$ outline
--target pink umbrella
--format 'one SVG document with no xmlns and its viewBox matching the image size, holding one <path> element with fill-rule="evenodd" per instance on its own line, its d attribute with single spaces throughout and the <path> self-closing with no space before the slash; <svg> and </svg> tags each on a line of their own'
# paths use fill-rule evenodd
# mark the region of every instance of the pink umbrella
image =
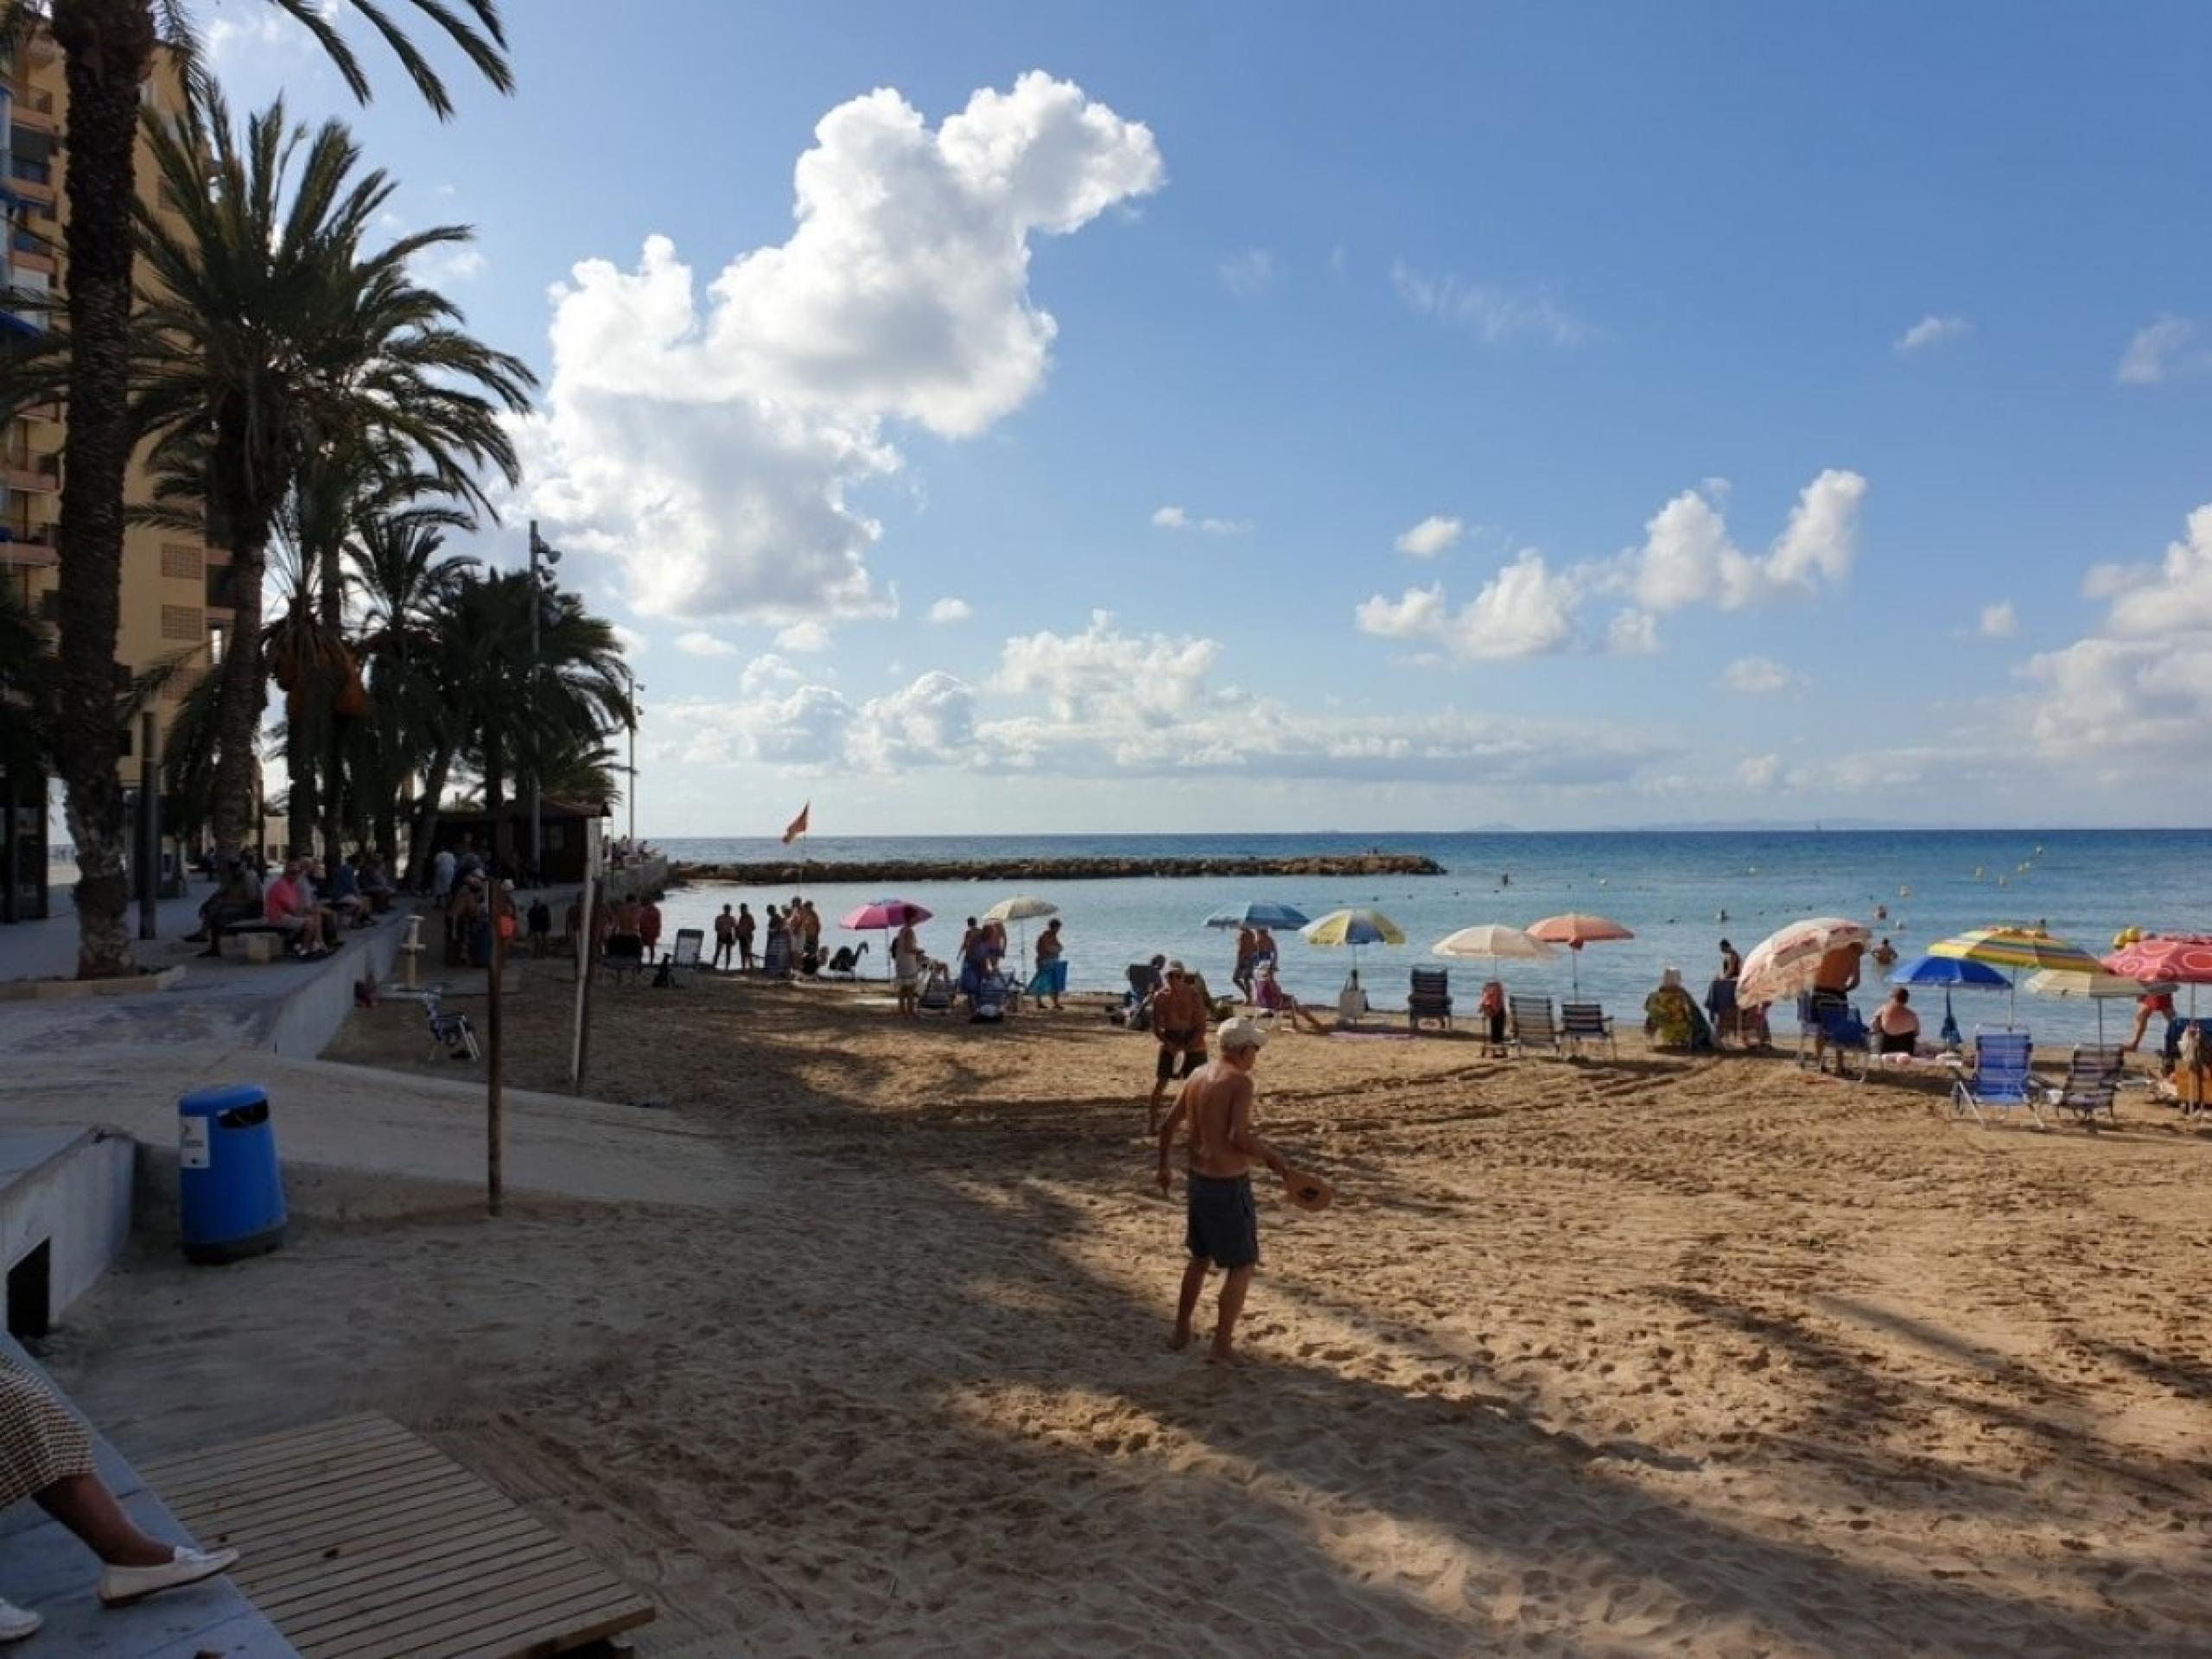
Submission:
<svg viewBox="0 0 2212 1659">
<path fill-rule="evenodd" d="M 2191 1014 L 2195 1013 L 2195 985 L 2212 983 L 2212 935 L 2152 935 L 2136 940 L 2101 959 L 2107 972 L 2139 981 L 2191 985 Z"/>
<path fill-rule="evenodd" d="M 1625 940 L 1637 937 L 1627 926 L 1603 917 L 1582 913 L 1570 912 L 1541 919 L 1525 930 L 1531 938 L 1554 944 L 1564 944 L 1576 955 L 1571 961 L 1574 987 L 1579 990 L 1579 954 L 1586 943 Z"/>
<path fill-rule="evenodd" d="M 892 971 L 888 936 L 891 930 L 929 919 L 933 913 L 926 907 L 898 899 L 884 899 L 855 908 L 841 919 L 840 926 L 849 931 L 882 931 L 886 936 L 885 967 L 887 978 Z"/>
</svg>

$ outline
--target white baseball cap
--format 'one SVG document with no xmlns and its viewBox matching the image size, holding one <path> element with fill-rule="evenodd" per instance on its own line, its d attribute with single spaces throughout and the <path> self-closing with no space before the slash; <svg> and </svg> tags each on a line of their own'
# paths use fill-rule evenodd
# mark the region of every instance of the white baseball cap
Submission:
<svg viewBox="0 0 2212 1659">
<path fill-rule="evenodd" d="M 1223 1050 L 1263 1047 L 1268 1039 L 1268 1030 L 1254 1019 L 1241 1015 L 1235 1015 L 1221 1022 L 1217 1032 L 1217 1040 Z"/>
</svg>

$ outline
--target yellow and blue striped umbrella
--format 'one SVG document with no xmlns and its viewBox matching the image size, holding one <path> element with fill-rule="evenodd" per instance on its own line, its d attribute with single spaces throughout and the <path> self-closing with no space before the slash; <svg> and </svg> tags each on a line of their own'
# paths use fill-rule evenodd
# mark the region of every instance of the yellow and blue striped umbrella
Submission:
<svg viewBox="0 0 2212 1659">
<path fill-rule="evenodd" d="M 1994 968 L 2034 972 L 2098 974 L 2102 965 L 2083 949 L 2039 929 L 2001 926 L 1973 931 L 1932 944 L 1926 948 L 1929 956 L 1978 962 Z"/>
</svg>

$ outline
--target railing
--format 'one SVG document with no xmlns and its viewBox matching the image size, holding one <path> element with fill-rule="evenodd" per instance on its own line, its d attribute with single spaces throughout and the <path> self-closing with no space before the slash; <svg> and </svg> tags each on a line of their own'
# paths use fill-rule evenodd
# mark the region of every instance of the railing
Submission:
<svg viewBox="0 0 2212 1659">
<path fill-rule="evenodd" d="M 11 175 L 17 180 L 41 185 L 50 185 L 53 181 L 53 169 L 49 163 L 24 157 L 11 157 Z"/>
</svg>

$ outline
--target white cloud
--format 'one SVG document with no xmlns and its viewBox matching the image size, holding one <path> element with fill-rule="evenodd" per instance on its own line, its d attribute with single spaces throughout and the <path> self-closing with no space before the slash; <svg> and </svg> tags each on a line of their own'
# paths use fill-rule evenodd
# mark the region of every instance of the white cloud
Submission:
<svg viewBox="0 0 2212 1659">
<path fill-rule="evenodd" d="M 705 631 L 687 631 L 677 636 L 673 642 L 676 650 L 689 655 L 703 658 L 728 657 L 737 653 L 738 646 Z"/>
<path fill-rule="evenodd" d="M 1627 555 L 1628 586 L 1641 606 L 1662 613 L 1694 603 L 1710 602 L 1729 610 L 1784 596 L 1815 594 L 1844 582 L 1856 557 L 1858 512 L 1868 485 L 1857 473 L 1830 467 L 1804 487 L 1781 536 L 1764 556 L 1745 554 L 1732 543 L 1723 514 L 1712 499 L 1694 489 L 1679 493 L 1647 522 L 1645 543 Z"/>
<path fill-rule="evenodd" d="M 1655 655 L 1662 649 L 1656 618 L 1649 613 L 1630 607 L 1619 610 L 1607 625 L 1606 648 L 1610 654 L 1617 656 Z"/>
<path fill-rule="evenodd" d="M 469 245 L 440 246 L 429 251 L 415 262 L 416 272 L 423 282 L 434 288 L 450 286 L 473 282 L 482 276 L 489 266 L 486 257 L 480 250 Z"/>
<path fill-rule="evenodd" d="M 1392 264 L 1390 282 L 1401 302 L 1415 313 L 1468 330 L 1490 345 L 1521 337 L 1535 338 L 1557 346 L 1573 346 L 1589 335 L 1589 327 L 1547 292 L 1470 283 L 1452 273 L 1425 274 L 1398 261 Z"/>
<path fill-rule="evenodd" d="M 830 630 L 818 622 L 805 620 L 785 626 L 774 636 L 774 644 L 781 650 L 804 654 L 816 654 L 829 652 L 835 641 Z"/>
<path fill-rule="evenodd" d="M 2174 376 L 2212 368 L 2212 353 L 2193 347 L 2199 330 L 2193 321 L 2168 314 L 2161 316 L 2133 334 L 2116 370 L 2114 378 L 2122 384 L 2155 384 Z"/>
<path fill-rule="evenodd" d="M 1770 695 L 1788 690 L 1802 683 L 1800 677 L 1774 659 L 1757 655 L 1740 658 L 1729 664 L 1721 675 L 1721 683 L 1729 690 L 1746 695 Z"/>
<path fill-rule="evenodd" d="M 1150 521 L 1154 528 L 1173 531 L 1193 529 L 1206 534 L 1220 536 L 1236 536 L 1249 533 L 1254 527 L 1250 521 L 1208 516 L 1193 518 L 1182 505 L 1169 505 L 1154 510 Z"/>
<path fill-rule="evenodd" d="M 2031 658 L 2024 672 L 2043 689 L 2032 713 L 2032 731 L 2039 747 L 2054 758 L 2101 765 L 2108 772 L 2153 765 L 2175 772 L 2212 757 L 2212 503 L 2190 513 L 2183 538 L 2170 543 L 2158 564 L 2093 569 L 2110 602 L 2101 627 L 2065 648 Z"/>
<path fill-rule="evenodd" d="M 1459 518 L 1431 515 L 1402 533 L 1395 541 L 1397 550 L 1418 557 L 1433 557 L 1449 549 L 1462 539 L 1465 533 L 1465 525 Z"/>
<path fill-rule="evenodd" d="M 1898 354 L 1908 354 L 1956 340 L 1971 332 L 1972 323 L 1963 316 L 1928 314 L 1910 327 L 1895 341 L 1893 348 Z"/>
<path fill-rule="evenodd" d="M 1978 631 L 1982 637 L 1995 639 L 2011 639 L 2018 632 L 2018 615 L 2015 604 L 2008 600 L 1993 602 L 1980 608 L 1978 620 Z"/>
<path fill-rule="evenodd" d="M 944 597 L 934 601 L 926 613 L 928 621 L 933 624 L 949 624 L 968 620 L 972 614 L 972 608 L 967 601 L 957 597 Z"/>
<path fill-rule="evenodd" d="M 1462 660 L 1496 660 L 1551 654 L 1565 649 L 1573 639 L 1580 587 L 1572 573 L 1552 573 L 1541 554 L 1532 549 L 1521 551 L 1456 613 L 1448 611 L 1441 584 L 1408 590 L 1395 602 L 1376 594 L 1356 607 L 1355 620 L 1361 632 L 1389 638 L 1433 637 L 1454 657 Z"/>
<path fill-rule="evenodd" d="M 1763 791 L 1772 789 L 1780 779 L 1783 769 L 1782 756 L 1770 753 L 1745 757 L 1739 761 L 1735 770 L 1736 779 L 1745 790 Z"/>
<path fill-rule="evenodd" d="M 750 660 L 741 672 L 739 683 L 741 690 L 748 695 L 757 695 L 772 687 L 798 683 L 804 677 L 787 659 L 771 652 L 762 654 Z"/>
<path fill-rule="evenodd" d="M 1254 248 L 1242 251 L 1217 266 L 1217 275 L 1229 293 L 1240 297 L 1255 297 L 1269 290 L 1280 277 L 1280 268 L 1273 255 L 1264 249 Z"/>
<path fill-rule="evenodd" d="M 650 643 L 646 636 L 633 628 L 619 622 L 610 622 L 609 626 L 626 658 L 634 666 L 635 661 L 647 652 Z"/>
<path fill-rule="evenodd" d="M 542 412 L 522 423 L 531 511 L 563 527 L 566 545 L 622 561 L 633 606 L 647 614 L 778 620 L 868 613 L 883 608 L 866 559 L 881 529 L 851 500 L 857 487 L 902 467 L 886 426 L 908 421 L 946 439 L 976 435 L 1033 397 L 1044 382 L 1057 324 L 1028 292 L 1032 238 L 1074 232 L 1110 207 L 1159 188 L 1164 175 L 1153 135 L 1064 82 L 1032 72 L 1005 92 L 983 89 L 934 130 L 895 92 L 882 88 L 825 114 L 795 169 L 795 228 L 787 241 L 744 253 L 699 289 L 667 238 L 650 237 L 634 270 L 587 259 L 553 295 L 552 372 Z"/>
</svg>

